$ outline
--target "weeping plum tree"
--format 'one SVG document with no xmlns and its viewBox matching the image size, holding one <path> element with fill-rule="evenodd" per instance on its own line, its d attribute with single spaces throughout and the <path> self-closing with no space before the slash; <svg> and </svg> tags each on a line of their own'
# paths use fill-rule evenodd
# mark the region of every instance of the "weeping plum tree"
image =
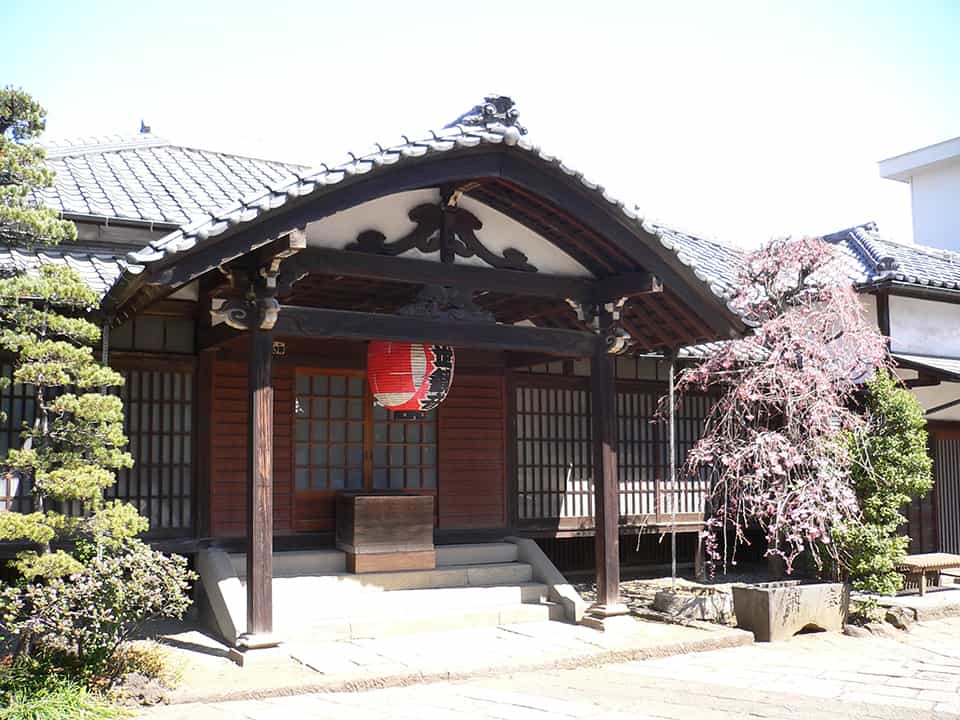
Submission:
<svg viewBox="0 0 960 720">
<path fill-rule="evenodd" d="M 834 528 L 859 517 L 860 511 L 851 476 L 851 449 L 846 437 L 863 429 L 866 419 L 852 407 L 858 384 L 887 363 L 884 339 L 866 319 L 834 248 L 816 238 L 778 239 L 746 257 L 733 304 L 755 329 L 752 335 L 726 343 L 722 350 L 680 376 L 678 390 L 718 393 L 719 399 L 710 412 L 702 438 L 687 456 L 685 472 L 710 478 L 711 513 L 703 538 L 709 558 L 726 568 L 738 543 L 747 543 L 746 529 L 759 526 L 768 541 L 768 556 L 782 557 L 789 573 L 797 557 L 806 550 L 820 567 L 825 557 L 836 561 L 839 554 L 833 541 Z"/>
</svg>

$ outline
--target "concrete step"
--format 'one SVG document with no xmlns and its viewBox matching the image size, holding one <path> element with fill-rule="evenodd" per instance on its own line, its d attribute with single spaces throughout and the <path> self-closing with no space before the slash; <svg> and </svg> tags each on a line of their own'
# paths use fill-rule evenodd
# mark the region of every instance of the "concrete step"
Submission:
<svg viewBox="0 0 960 720">
<path fill-rule="evenodd" d="M 518 550 L 514 543 L 495 543 L 459 544 L 436 546 L 436 562 L 438 567 L 445 566 L 456 566 L 515 562 L 518 558 Z"/>
<path fill-rule="evenodd" d="M 484 627 L 553 620 L 562 620 L 564 616 L 562 607 L 553 603 L 543 602 L 532 604 L 519 604 L 461 609 L 436 610 L 413 612 L 387 617 L 355 616 L 348 619 L 344 618 L 321 620 L 313 622 L 305 618 L 292 620 L 288 626 L 281 615 L 275 625 L 276 632 L 280 635 L 287 635 L 291 642 L 302 641 L 316 642 L 322 641 L 367 639 L 417 633 Z"/>
<path fill-rule="evenodd" d="M 274 578 L 287 577 L 328 575 L 346 572 L 345 555 L 342 551 L 331 549 L 324 550 L 294 551 L 282 551 L 273 553 Z M 243 552 L 229 555 L 231 563 L 238 576 L 242 579 L 246 577 L 246 556 Z"/>
<path fill-rule="evenodd" d="M 346 572 L 345 555 L 342 551 L 334 549 L 275 552 L 273 556 L 274 578 L 287 577 L 341 574 Z M 511 543 L 480 543 L 436 546 L 437 567 L 441 567 L 507 563 L 517 561 L 517 546 Z M 239 578 L 246 577 L 246 555 L 242 553 L 235 553 L 228 556 Z"/>
<path fill-rule="evenodd" d="M 341 595 L 334 593 L 321 597 L 301 584 L 293 586 L 275 580 L 273 599 L 275 618 L 297 618 L 297 622 L 308 623 L 323 619 L 381 618 L 398 617 L 421 613 L 438 614 L 452 610 L 467 611 L 479 608 L 505 607 L 517 604 L 540 603 L 547 599 L 548 587 L 539 583 L 525 583 L 507 585 L 406 590 Z"/>
<path fill-rule="evenodd" d="M 427 588 L 448 588 L 474 586 L 509 585 L 532 582 L 533 576 L 530 564 L 515 562 L 478 565 L 446 566 L 430 570 L 395 571 L 359 574 L 344 573 L 285 577 L 275 576 L 274 587 L 288 586 L 298 592 L 310 593 L 315 598 L 331 597 L 331 593 L 354 593 L 420 589 Z M 245 576 L 239 579 L 245 585 Z"/>
</svg>

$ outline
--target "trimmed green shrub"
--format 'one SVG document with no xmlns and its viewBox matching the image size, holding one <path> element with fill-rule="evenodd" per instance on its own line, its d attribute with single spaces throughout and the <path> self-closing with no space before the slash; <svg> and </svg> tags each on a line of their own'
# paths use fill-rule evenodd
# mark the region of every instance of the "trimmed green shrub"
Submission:
<svg viewBox="0 0 960 720">
<path fill-rule="evenodd" d="M 901 513 L 903 506 L 915 498 L 922 498 L 933 488 L 932 461 L 927 451 L 927 432 L 923 411 L 915 397 L 888 372 L 880 372 L 867 384 L 865 408 L 868 425 L 860 432 L 849 436 L 850 453 L 853 460 L 853 478 L 861 512 L 860 520 L 846 523 L 835 535 L 835 540 L 843 555 L 850 579 L 857 590 L 889 596 L 903 588 L 903 578 L 896 568 L 906 553 L 910 538 L 901 534 L 901 527 L 907 520 Z"/>
</svg>

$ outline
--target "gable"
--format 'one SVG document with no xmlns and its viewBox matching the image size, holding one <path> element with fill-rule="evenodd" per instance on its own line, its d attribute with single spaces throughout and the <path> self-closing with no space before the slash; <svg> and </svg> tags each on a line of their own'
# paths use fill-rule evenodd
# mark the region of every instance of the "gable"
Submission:
<svg viewBox="0 0 960 720">
<path fill-rule="evenodd" d="M 308 224 L 306 230 L 308 246 L 338 249 L 356 249 L 359 239 L 371 239 L 396 256 L 440 262 L 439 248 L 431 245 L 439 233 L 439 224 L 433 221 L 441 204 L 441 192 L 436 187 L 391 194 L 365 202 Z M 470 223 L 467 236 L 459 239 L 466 244 L 465 252 L 457 257 L 458 264 L 495 268 L 513 253 L 522 253 L 527 265 L 543 273 L 566 276 L 591 277 L 591 272 L 575 259 L 542 236 L 507 215 L 471 197 L 463 196 L 457 201 L 457 208 Z M 476 241 L 479 247 L 470 247 Z M 411 240 L 417 235 L 419 242 Z"/>
</svg>

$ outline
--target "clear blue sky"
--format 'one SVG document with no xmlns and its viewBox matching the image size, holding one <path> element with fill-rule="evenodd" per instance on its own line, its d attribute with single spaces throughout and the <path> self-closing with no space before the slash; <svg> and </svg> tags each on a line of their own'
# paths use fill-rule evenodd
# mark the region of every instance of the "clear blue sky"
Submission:
<svg viewBox="0 0 960 720">
<path fill-rule="evenodd" d="M 602 1 L 485 3 L 231 1 L 59 2 L 6 2 L 0 10 L 0 81 L 30 90 L 49 110 L 48 137 L 136 132 L 143 117 L 159 135 L 187 144 L 309 163 L 340 161 L 345 152 L 446 123 L 491 91 L 513 95 L 534 139 L 648 214 L 740 244 L 752 245 L 772 235 L 799 232 L 822 233 L 874 218 L 895 239 L 910 240 L 909 195 L 906 186 L 878 178 L 875 161 L 960 134 L 960 2 L 814 2 L 606 2 Z"/>
</svg>

